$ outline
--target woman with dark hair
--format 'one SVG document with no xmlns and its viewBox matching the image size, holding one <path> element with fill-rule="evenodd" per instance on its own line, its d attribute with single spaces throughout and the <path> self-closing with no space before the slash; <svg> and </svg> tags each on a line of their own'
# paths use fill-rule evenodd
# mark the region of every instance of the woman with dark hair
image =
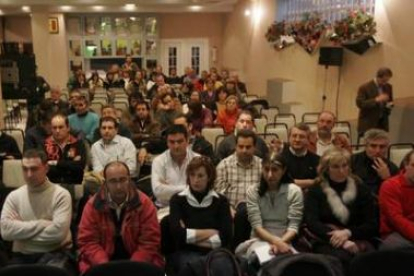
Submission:
<svg viewBox="0 0 414 276">
<path fill-rule="evenodd" d="M 87 82 L 89 86 L 89 89 L 94 90 L 96 88 L 103 88 L 104 86 L 104 81 L 99 75 L 97 72 L 98 71 L 93 71 L 89 79 L 88 78 Z"/>
<path fill-rule="evenodd" d="M 232 240 L 232 221 L 229 203 L 226 197 L 215 192 L 213 188 L 216 176 L 216 170 L 214 165 L 210 159 L 206 157 L 194 157 L 188 165 L 186 170 L 188 187 L 185 190 L 173 196 L 170 201 L 170 213 L 169 218 L 170 230 L 176 250 L 171 256 L 171 263 L 175 272 L 179 272 L 183 269 L 185 269 L 187 264 L 198 260 L 204 257 L 207 253 L 213 249 L 221 247 L 229 248 Z"/>
<path fill-rule="evenodd" d="M 268 252 L 272 255 L 290 253 L 295 251 L 292 246 L 292 241 L 297 235 L 302 218 L 303 212 L 303 197 L 301 189 L 291 181 L 286 172 L 286 162 L 282 156 L 273 153 L 262 160 L 262 177 L 259 185 L 251 187 L 247 193 L 247 206 L 248 218 L 252 228 L 251 239 L 242 244 L 236 249 L 236 253 L 252 260 L 256 258 L 256 251 L 264 248 Z"/>
<path fill-rule="evenodd" d="M 353 257 L 358 253 L 367 251 L 373 249 L 372 240 L 378 235 L 378 214 L 374 198 L 369 188 L 350 172 L 350 154 L 346 150 L 338 149 L 333 149 L 324 153 L 320 160 L 319 169 L 319 175 L 314 186 L 309 189 L 305 198 L 305 219 L 310 240 L 313 246 L 313 252 L 332 255 L 340 259 L 346 268 Z"/>
<path fill-rule="evenodd" d="M 216 97 L 215 101 L 216 105 L 215 116 L 216 116 L 221 112 L 225 110 L 226 106 L 226 100 L 228 96 L 228 94 L 224 87 L 218 87 L 220 88 L 216 89 Z"/>
</svg>

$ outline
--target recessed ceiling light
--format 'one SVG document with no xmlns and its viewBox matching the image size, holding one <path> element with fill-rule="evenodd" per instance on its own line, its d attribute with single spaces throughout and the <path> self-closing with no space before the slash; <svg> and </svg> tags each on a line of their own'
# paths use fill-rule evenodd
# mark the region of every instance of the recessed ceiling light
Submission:
<svg viewBox="0 0 414 276">
<path fill-rule="evenodd" d="M 59 8 L 63 11 L 70 11 L 74 8 L 71 6 L 62 6 Z"/>
<path fill-rule="evenodd" d="M 104 10 L 105 7 L 104 6 L 96 5 L 97 6 L 92 6 L 92 9 L 96 11 L 100 11 Z"/>
<path fill-rule="evenodd" d="M 244 13 L 245 16 L 247 17 L 251 15 L 251 13 L 250 9 L 246 9 Z"/>
<path fill-rule="evenodd" d="M 31 10 L 30 6 L 22 6 L 22 8 L 21 8 L 23 12 L 30 12 Z"/>
<path fill-rule="evenodd" d="M 128 11 L 132 11 L 136 9 L 136 5 L 134 4 L 125 4 L 124 7 L 124 9 Z"/>
<path fill-rule="evenodd" d="M 202 8 L 203 7 L 198 5 L 195 5 L 191 6 L 188 8 L 192 11 L 200 11 Z"/>
</svg>

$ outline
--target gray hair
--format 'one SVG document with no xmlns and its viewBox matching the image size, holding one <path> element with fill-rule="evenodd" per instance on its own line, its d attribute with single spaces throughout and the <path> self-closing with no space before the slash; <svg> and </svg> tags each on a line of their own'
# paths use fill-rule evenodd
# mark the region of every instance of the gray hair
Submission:
<svg viewBox="0 0 414 276">
<path fill-rule="evenodd" d="M 366 131 L 364 135 L 364 139 L 368 144 L 368 141 L 376 140 L 381 139 L 387 140 L 389 143 L 389 137 L 387 132 L 383 130 L 379 129 L 371 129 L 367 131 Z"/>
</svg>

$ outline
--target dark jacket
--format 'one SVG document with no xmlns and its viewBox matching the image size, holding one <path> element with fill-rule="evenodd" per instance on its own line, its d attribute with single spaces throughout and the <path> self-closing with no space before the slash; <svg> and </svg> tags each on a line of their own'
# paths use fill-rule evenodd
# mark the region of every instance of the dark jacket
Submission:
<svg viewBox="0 0 414 276">
<path fill-rule="evenodd" d="M 86 151 L 84 142 L 71 135 L 69 137 L 69 141 L 63 149 L 55 142 L 52 136 L 49 136 L 45 141 L 45 151 L 49 160 L 57 161 L 57 165 L 49 165 L 48 177 L 51 182 L 67 184 L 81 184 L 83 179 L 83 175 L 86 164 Z"/>
<path fill-rule="evenodd" d="M 364 84 L 359 88 L 356 100 L 356 104 L 359 108 L 358 123 L 358 133 L 363 133 L 369 129 L 374 128 L 384 129 L 382 130 L 388 131 L 389 127 L 389 123 L 388 118 L 390 114 L 390 109 L 386 107 L 384 103 L 378 103 L 374 100 L 379 94 L 379 88 L 373 79 L 371 82 Z M 393 101 L 393 92 L 392 85 L 386 83 L 382 88 L 383 93 L 387 93 L 389 97 L 389 101 Z"/>
</svg>

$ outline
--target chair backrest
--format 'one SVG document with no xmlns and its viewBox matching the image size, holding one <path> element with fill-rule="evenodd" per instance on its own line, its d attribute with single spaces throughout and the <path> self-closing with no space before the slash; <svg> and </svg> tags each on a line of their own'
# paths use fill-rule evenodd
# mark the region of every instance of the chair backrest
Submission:
<svg viewBox="0 0 414 276">
<path fill-rule="evenodd" d="M 115 100 L 113 104 L 116 109 L 127 110 L 128 108 L 128 102 L 123 101 L 119 100 Z"/>
<path fill-rule="evenodd" d="M 223 128 L 219 127 L 213 128 L 209 128 L 205 127 L 207 128 L 203 128 L 201 134 L 208 142 L 212 144 L 213 148 L 213 150 L 215 150 L 216 142 L 216 137 L 224 134 L 224 132 Z"/>
<path fill-rule="evenodd" d="M 90 106 L 91 109 L 100 117 L 101 117 L 101 112 L 103 105 L 101 102 L 97 102 L 93 101 Z"/>
<path fill-rule="evenodd" d="M 275 106 L 269 106 L 269 108 L 267 109 L 263 109 L 263 107 L 260 111 L 260 115 L 262 115 L 266 117 L 268 121 L 268 123 L 273 123 L 275 119 L 275 118 L 279 113 L 279 108 Z"/>
<path fill-rule="evenodd" d="M 7 266 L 1 269 L 0 270 L 0 275 L 3 276 L 16 276 L 27 275 L 25 274 L 32 276 L 69 276 L 69 273 L 64 270 L 64 269 L 49 265 L 39 264 L 26 264 L 24 265 L 13 265 Z"/>
<path fill-rule="evenodd" d="M 259 133 L 265 133 L 265 128 L 267 124 L 267 119 L 265 118 L 256 118 L 258 119 L 254 119 L 254 123 L 256 128 L 256 132 Z"/>
<path fill-rule="evenodd" d="M 306 112 L 302 114 L 302 122 L 305 123 L 316 123 L 320 114 L 320 112 Z"/>
<path fill-rule="evenodd" d="M 288 128 L 289 129 L 296 125 L 296 118 L 294 114 L 292 113 L 280 113 L 275 117 L 274 122 L 279 123 L 283 123 L 287 124 Z"/>
<path fill-rule="evenodd" d="M 388 154 L 389 158 L 392 162 L 398 166 L 400 166 L 401 163 L 403 159 L 410 151 L 414 149 L 414 144 L 410 143 L 394 143 L 389 146 L 388 150 Z"/>
<path fill-rule="evenodd" d="M 218 147 L 223 140 L 224 140 L 227 135 L 223 134 L 219 135 L 218 135 L 215 140 L 214 145 L 214 150 L 215 152 L 218 148 Z"/>
<path fill-rule="evenodd" d="M 305 124 L 309 126 L 311 132 L 316 131 L 317 131 L 317 123 L 315 122 L 305 122 Z"/>
<path fill-rule="evenodd" d="M 112 276 L 116 275 L 125 276 L 165 276 L 165 272 L 160 268 L 154 265 L 149 263 L 130 261 L 113 261 L 94 266 L 88 271 L 87 276 Z"/>
<path fill-rule="evenodd" d="M 350 276 L 405 276 L 410 275 L 412 269 L 412 265 L 414 258 L 414 251 L 394 250 L 390 251 L 382 250 L 358 255 L 353 259 L 350 265 Z"/>
<path fill-rule="evenodd" d="M 337 121 L 335 124 L 333 129 L 332 130 L 333 133 L 347 133 L 349 138 L 353 137 L 352 136 L 351 130 L 351 126 L 349 122 L 347 121 Z"/>
<path fill-rule="evenodd" d="M 9 160 L 4 160 L 3 163 L 3 183 L 5 187 L 12 188 L 17 188 L 21 186 L 26 184 L 25 180 L 24 179 L 22 165 L 22 160 L 20 159 L 13 159 Z"/>
<path fill-rule="evenodd" d="M 256 135 L 264 140 L 269 147 L 275 140 L 279 139 L 279 136 L 275 133 L 257 133 Z"/>
<path fill-rule="evenodd" d="M 3 131 L 7 134 L 13 137 L 15 140 L 18 146 L 21 153 L 23 153 L 24 137 L 24 133 L 22 129 L 11 129 L 13 128 L 7 129 L 8 128 L 1 130 Z"/>
<path fill-rule="evenodd" d="M 268 123 L 265 127 L 265 134 L 275 134 L 281 141 L 286 142 L 288 141 L 288 128 L 287 124 L 283 123 Z"/>
</svg>

